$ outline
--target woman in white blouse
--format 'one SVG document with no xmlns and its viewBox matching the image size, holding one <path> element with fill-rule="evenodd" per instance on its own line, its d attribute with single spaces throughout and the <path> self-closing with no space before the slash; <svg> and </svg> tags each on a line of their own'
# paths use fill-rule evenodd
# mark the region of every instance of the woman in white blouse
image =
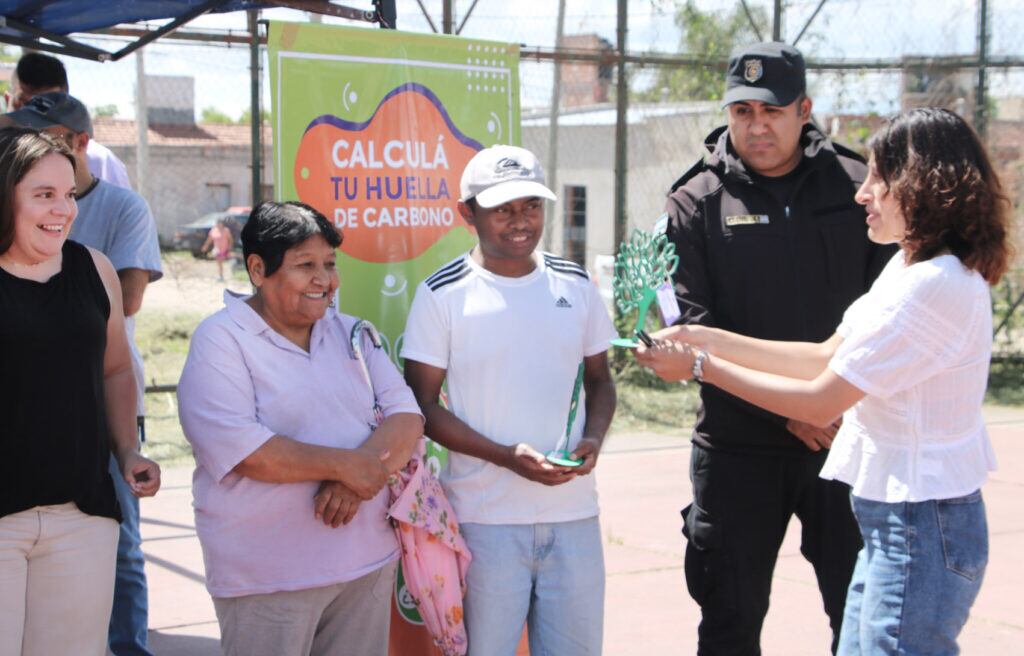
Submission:
<svg viewBox="0 0 1024 656">
<path fill-rule="evenodd" d="M 783 416 L 826 427 L 842 415 L 842 426 L 832 442 L 823 437 L 817 448 L 832 448 L 820 476 L 845 482 L 852 487 L 852 503 L 864 540 L 848 594 L 838 653 L 845 656 L 865 654 L 958 654 L 956 640 L 979 590 L 988 555 L 987 525 L 980 488 L 996 463 L 981 415 L 990 357 L 992 331 L 989 286 L 999 281 L 1012 258 L 1008 238 L 1009 206 L 984 149 L 973 130 L 953 112 L 926 107 L 898 115 L 872 139 L 868 176 L 855 196 L 867 209 L 868 237 L 879 244 L 898 243 L 901 247 L 867 294 L 851 305 L 833 337 L 821 344 L 759 340 L 703 326 L 675 326 L 660 332 L 654 348 L 638 350 L 637 359 L 666 380 L 699 379 Z"/>
</svg>

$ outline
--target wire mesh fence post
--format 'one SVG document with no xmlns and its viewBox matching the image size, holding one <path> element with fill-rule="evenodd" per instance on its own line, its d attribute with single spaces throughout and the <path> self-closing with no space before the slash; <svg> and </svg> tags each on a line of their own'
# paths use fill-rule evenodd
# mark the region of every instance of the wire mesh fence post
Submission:
<svg viewBox="0 0 1024 656">
<path fill-rule="evenodd" d="M 627 186 L 626 182 L 627 170 L 627 119 L 629 90 L 625 58 L 627 43 L 628 13 L 628 0 L 618 0 L 617 27 L 617 82 L 616 105 L 615 146 L 615 183 L 614 252 L 616 252 L 624 240 L 627 226 Z"/>
<path fill-rule="evenodd" d="M 136 191 L 145 199 L 149 199 L 148 192 L 148 119 L 144 57 L 143 50 L 139 49 L 135 54 L 136 70 L 136 88 L 135 92 L 136 110 L 136 132 L 137 136 L 136 153 Z"/>
<path fill-rule="evenodd" d="M 250 36 L 250 51 L 251 135 L 251 161 L 252 171 L 251 194 L 251 204 L 254 208 L 262 199 L 262 134 L 262 118 L 260 92 L 261 88 L 260 53 L 259 24 L 259 10 L 252 9 L 247 11 L 248 25 Z"/>
<path fill-rule="evenodd" d="M 980 135 L 984 138 L 987 132 L 987 82 L 986 78 L 987 72 L 987 61 L 989 37 L 988 20 L 988 0 L 979 0 L 978 11 L 978 33 L 977 40 L 978 74 L 975 110 L 975 126 Z"/>
<path fill-rule="evenodd" d="M 560 114 L 561 80 L 562 62 L 554 62 L 549 118 L 549 129 L 548 138 L 549 150 L 546 171 L 548 186 L 559 196 L 557 169 L 558 165 L 558 130 Z M 544 233 L 545 250 L 552 251 L 554 231 L 554 224 L 557 219 L 555 202 L 546 201 L 546 227 Z M 556 22 L 556 49 L 560 49 L 564 41 L 564 24 L 566 0 L 559 0 L 558 11 Z"/>
</svg>

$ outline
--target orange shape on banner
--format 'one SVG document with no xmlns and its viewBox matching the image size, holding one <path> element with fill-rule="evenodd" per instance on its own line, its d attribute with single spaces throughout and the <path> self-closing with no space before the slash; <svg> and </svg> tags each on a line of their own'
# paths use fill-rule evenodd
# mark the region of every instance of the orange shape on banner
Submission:
<svg viewBox="0 0 1024 656">
<path fill-rule="evenodd" d="M 482 145 L 459 132 L 437 97 L 423 85 L 408 82 L 388 93 L 368 121 L 356 124 L 328 114 L 314 119 L 304 133 L 295 159 L 294 180 L 300 200 L 321 210 L 345 236 L 341 251 L 365 262 L 401 262 L 417 257 L 456 226 L 468 227 L 456 209 L 461 174 L 467 163 Z"/>
</svg>

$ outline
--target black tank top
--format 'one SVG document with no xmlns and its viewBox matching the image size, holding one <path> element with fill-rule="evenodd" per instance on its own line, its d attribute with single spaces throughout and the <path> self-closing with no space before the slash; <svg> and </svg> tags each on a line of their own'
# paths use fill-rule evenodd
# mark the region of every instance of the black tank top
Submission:
<svg viewBox="0 0 1024 656">
<path fill-rule="evenodd" d="M 44 283 L 21 279 L 0 268 L 0 517 L 39 506 L 74 502 L 82 512 L 121 520 L 108 467 L 110 456 L 104 394 L 103 364 L 110 304 L 101 279 L 87 248 L 69 240 L 63 247 L 62 270 Z"/>
</svg>

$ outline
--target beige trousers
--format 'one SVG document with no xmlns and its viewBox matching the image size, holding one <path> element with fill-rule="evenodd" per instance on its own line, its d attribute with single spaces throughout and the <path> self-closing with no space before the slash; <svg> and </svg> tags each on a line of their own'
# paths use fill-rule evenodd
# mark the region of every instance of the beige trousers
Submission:
<svg viewBox="0 0 1024 656">
<path fill-rule="evenodd" d="M 354 581 L 303 590 L 213 599 L 221 630 L 221 646 L 225 656 L 387 656 L 392 594 L 397 563 L 393 562 Z"/>
<path fill-rule="evenodd" d="M 0 656 L 101 656 L 106 653 L 108 626 L 112 603 L 119 527 L 113 519 L 83 514 L 72 502 L 63 505 L 43 506 L 0 518 Z"/>
</svg>

